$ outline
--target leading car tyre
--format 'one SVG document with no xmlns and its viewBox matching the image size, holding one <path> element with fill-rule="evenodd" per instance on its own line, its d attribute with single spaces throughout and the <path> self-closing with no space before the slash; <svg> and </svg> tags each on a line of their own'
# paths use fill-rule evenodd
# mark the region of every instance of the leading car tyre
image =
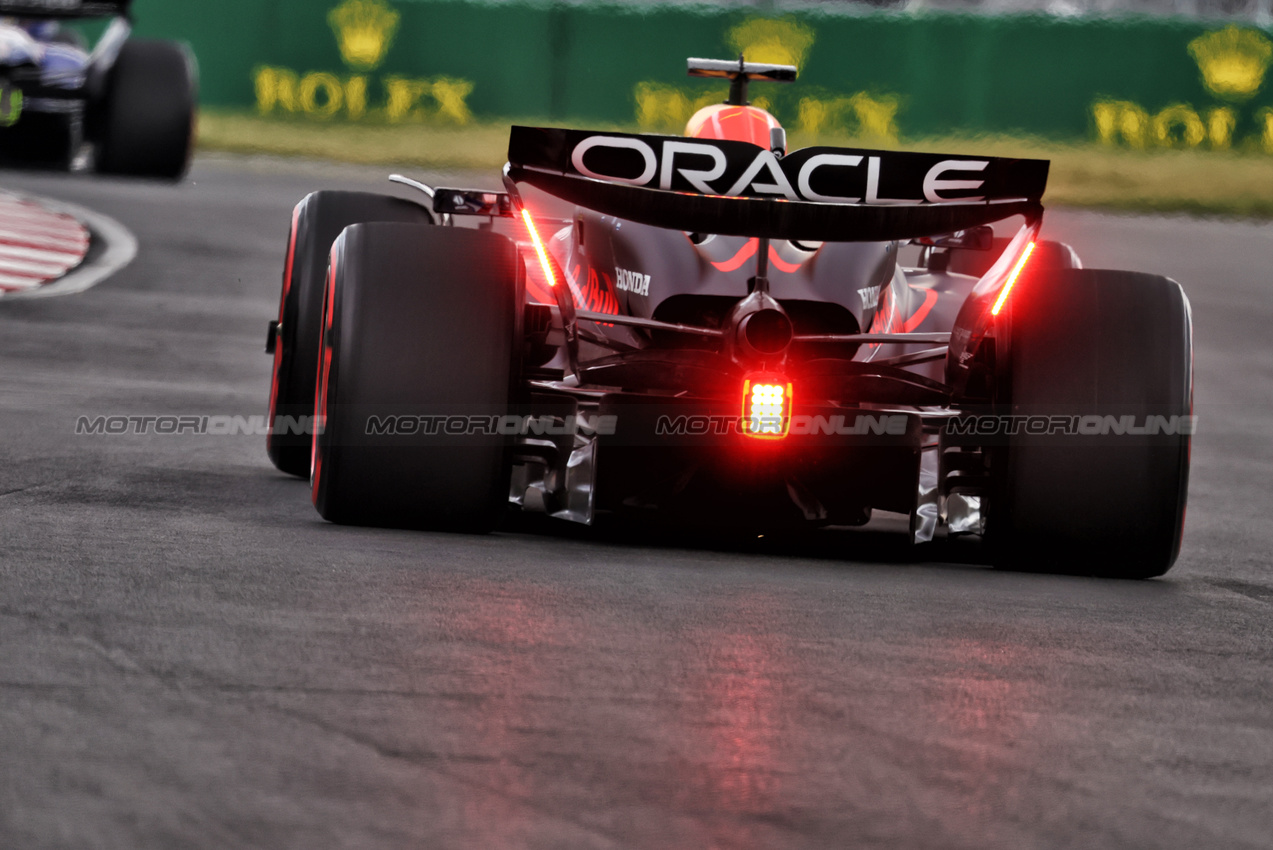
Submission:
<svg viewBox="0 0 1273 850">
<path fill-rule="evenodd" d="M 1015 417 L 1006 448 L 992 458 L 994 483 L 986 530 L 998 566 L 1128 578 L 1145 578 L 1164 574 L 1178 557 L 1184 521 L 1192 427 L 1192 334 L 1189 304 L 1180 286 L 1170 279 L 1134 272 L 1086 270 L 1053 270 L 1024 275 L 996 326 L 996 352 L 1006 404 L 999 409 Z"/>
<path fill-rule="evenodd" d="M 194 58 L 185 46 L 173 42 L 146 40 L 129 40 L 123 46 L 107 78 L 102 102 L 94 107 L 93 138 L 97 145 L 97 169 L 103 173 L 177 179 L 185 173 L 192 153 L 197 96 L 197 74 Z"/>
<path fill-rule="evenodd" d="M 348 225 L 364 222 L 379 221 L 431 224 L 431 214 L 418 204 L 397 198 L 367 192 L 321 191 L 310 194 L 294 208 L 285 261 L 274 352 L 274 362 L 270 395 L 267 452 L 274 465 L 283 472 L 308 478 L 312 453 L 310 421 L 313 415 L 324 292 L 331 245 Z"/>
<path fill-rule="evenodd" d="M 514 244 L 506 237 L 486 231 L 371 222 L 347 227 L 333 246 L 326 294 L 316 410 L 322 424 L 314 442 L 312 493 L 318 512 L 329 521 L 347 524 L 480 531 L 494 528 L 507 506 L 511 465 L 511 409 L 520 343 L 522 264 Z"/>
</svg>

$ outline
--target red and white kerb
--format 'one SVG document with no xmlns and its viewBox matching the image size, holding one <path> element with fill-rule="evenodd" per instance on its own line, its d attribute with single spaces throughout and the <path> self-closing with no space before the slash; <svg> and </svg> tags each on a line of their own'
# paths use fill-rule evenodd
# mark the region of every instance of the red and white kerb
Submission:
<svg viewBox="0 0 1273 850">
<path fill-rule="evenodd" d="M 83 261 L 90 244 L 89 231 L 71 216 L 46 209 L 37 202 L 0 191 L 0 294 L 33 290 L 60 278 Z"/>
</svg>

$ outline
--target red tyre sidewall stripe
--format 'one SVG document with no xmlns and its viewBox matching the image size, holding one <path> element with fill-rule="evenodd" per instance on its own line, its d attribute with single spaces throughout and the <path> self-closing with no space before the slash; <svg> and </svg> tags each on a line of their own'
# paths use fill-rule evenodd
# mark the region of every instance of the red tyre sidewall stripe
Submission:
<svg viewBox="0 0 1273 850">
<path fill-rule="evenodd" d="M 315 397 L 315 412 L 312 424 L 311 496 L 314 504 L 318 506 L 322 468 L 322 459 L 320 439 L 327 426 L 327 406 L 332 357 L 331 339 L 333 326 L 336 281 L 339 258 L 339 239 L 330 255 L 328 279 L 326 287 L 323 332 L 320 348 L 319 375 Z"/>
</svg>

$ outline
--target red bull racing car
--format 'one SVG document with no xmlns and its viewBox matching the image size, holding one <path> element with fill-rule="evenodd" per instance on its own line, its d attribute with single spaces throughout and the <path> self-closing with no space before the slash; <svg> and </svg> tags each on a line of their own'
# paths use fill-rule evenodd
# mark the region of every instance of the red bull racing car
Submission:
<svg viewBox="0 0 1273 850">
<path fill-rule="evenodd" d="M 177 179 L 185 173 L 193 150 L 197 76 L 194 58 L 184 46 L 172 42 L 130 39 L 129 0 L 0 0 L 0 165 L 61 170 L 72 169 L 80 158 L 102 173 Z M 69 20 L 110 19 L 97 44 L 90 49 L 79 31 L 63 25 Z"/>
<path fill-rule="evenodd" d="M 823 147 L 789 151 L 779 122 L 747 101 L 749 83 L 794 81 L 796 69 L 739 61 L 689 60 L 690 74 L 729 79 L 730 97 L 694 116 L 684 137 L 513 126 L 502 192 L 429 187 L 395 176 L 422 191 L 418 203 L 377 194 L 322 191 L 306 197 L 293 212 L 279 314 L 267 337 L 274 360 L 267 453 L 280 470 L 308 478 L 320 515 L 336 523 L 472 530 L 491 530 L 508 510 L 539 511 L 582 524 L 607 514 L 764 531 L 776 527 L 862 525 L 878 510 L 908 516 L 913 542 L 944 534 L 981 534 L 993 563 L 1014 568 L 1125 577 L 1160 576 L 1177 560 L 1182 534 L 1192 431 L 1192 347 L 1189 305 L 1178 283 L 1146 273 L 1084 269 L 1071 247 L 1041 238 L 1046 161 Z"/>
</svg>

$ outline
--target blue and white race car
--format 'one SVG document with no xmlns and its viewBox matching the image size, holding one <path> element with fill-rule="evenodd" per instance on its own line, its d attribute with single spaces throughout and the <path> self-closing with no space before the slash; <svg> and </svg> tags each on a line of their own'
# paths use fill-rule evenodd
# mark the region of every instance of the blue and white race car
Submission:
<svg viewBox="0 0 1273 850">
<path fill-rule="evenodd" d="M 129 0 L 96 3 L 91 0 L 0 0 L 0 165 L 68 170 L 82 161 L 100 172 L 176 179 L 185 173 L 193 146 L 197 73 L 193 57 L 184 46 L 170 42 L 130 39 Z M 64 26 L 64 20 L 111 18 L 99 41 L 90 49 L 80 31 Z"/>
</svg>

